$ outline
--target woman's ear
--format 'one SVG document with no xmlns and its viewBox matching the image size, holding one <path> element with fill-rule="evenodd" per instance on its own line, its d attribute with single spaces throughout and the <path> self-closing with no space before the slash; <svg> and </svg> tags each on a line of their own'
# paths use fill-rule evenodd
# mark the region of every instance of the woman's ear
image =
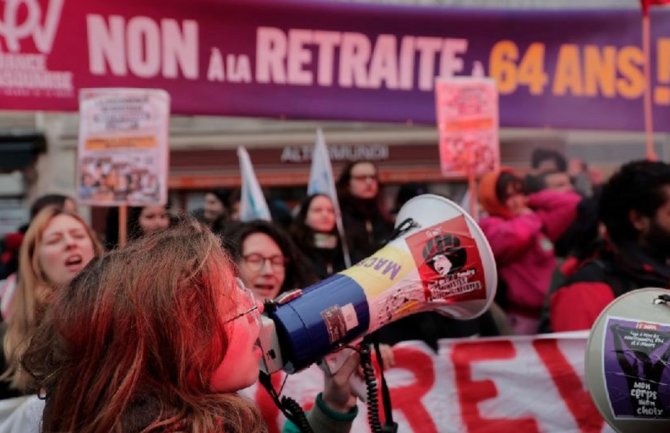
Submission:
<svg viewBox="0 0 670 433">
<path fill-rule="evenodd" d="M 628 214 L 628 217 L 631 223 L 637 231 L 641 233 L 645 233 L 649 228 L 651 222 L 650 218 L 639 213 L 637 210 L 631 209 Z"/>
</svg>

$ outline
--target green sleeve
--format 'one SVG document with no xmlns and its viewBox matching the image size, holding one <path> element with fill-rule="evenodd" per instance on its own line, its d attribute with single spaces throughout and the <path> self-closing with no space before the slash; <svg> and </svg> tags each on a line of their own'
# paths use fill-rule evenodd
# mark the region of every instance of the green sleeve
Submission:
<svg viewBox="0 0 670 433">
<path fill-rule="evenodd" d="M 308 420 L 314 432 L 323 433 L 348 433 L 351 429 L 352 423 L 358 413 L 358 408 L 354 407 L 347 413 L 342 413 L 334 411 L 326 405 L 322 398 L 322 394 L 318 393 L 313 410 L 308 413 Z M 290 421 L 287 421 L 283 428 L 282 433 L 300 433 L 298 427 Z"/>
</svg>

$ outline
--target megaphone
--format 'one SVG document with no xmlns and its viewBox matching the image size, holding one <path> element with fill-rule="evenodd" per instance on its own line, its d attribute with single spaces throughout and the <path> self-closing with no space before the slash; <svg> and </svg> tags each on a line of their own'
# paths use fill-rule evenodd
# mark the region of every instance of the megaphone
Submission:
<svg viewBox="0 0 670 433">
<path fill-rule="evenodd" d="M 620 296 L 607 306 L 599 316 L 590 332 L 585 357 L 585 375 L 588 389 L 594 402 L 607 423 L 619 433 L 650 433 L 670 431 L 670 332 L 670 289 L 646 288 L 633 291 Z"/>
<path fill-rule="evenodd" d="M 450 317 L 464 320 L 476 317 L 486 311 L 494 297 L 497 280 L 495 262 L 489 244 L 474 220 L 461 208 L 450 200 L 436 195 L 426 194 L 410 199 L 400 210 L 396 220 L 396 232 L 401 234 L 374 254 L 351 267 L 305 289 L 287 293 L 265 309 L 260 343 L 263 353 L 260 369 L 267 373 L 282 370 L 293 373 L 309 366 L 335 350 L 353 342 L 389 323 L 411 314 L 426 311 L 435 311 Z"/>
</svg>

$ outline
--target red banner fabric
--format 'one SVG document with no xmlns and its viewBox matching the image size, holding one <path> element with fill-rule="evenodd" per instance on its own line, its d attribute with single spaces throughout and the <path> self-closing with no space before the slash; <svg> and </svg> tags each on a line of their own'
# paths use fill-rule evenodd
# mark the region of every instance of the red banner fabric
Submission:
<svg viewBox="0 0 670 433">
<path fill-rule="evenodd" d="M 386 378 L 390 389 L 394 418 L 399 424 L 399 432 L 444 433 L 541 433 L 614 433 L 604 421 L 591 399 L 584 382 L 584 354 L 587 332 L 568 335 L 528 336 L 521 337 L 441 340 L 437 354 L 422 342 L 404 342 L 393 347 L 396 365 L 386 370 Z M 283 394 L 294 398 L 308 410 L 323 387 L 322 371 L 317 367 L 313 366 L 303 371 L 289 376 L 284 384 L 284 373 L 273 375 L 274 386 L 283 386 Z M 279 432 L 285 420 L 262 388 L 255 386 L 242 393 L 256 401 L 268 424 L 270 432 Z M 359 414 L 352 429 L 353 433 L 369 433 L 365 405 L 359 401 Z"/>
</svg>

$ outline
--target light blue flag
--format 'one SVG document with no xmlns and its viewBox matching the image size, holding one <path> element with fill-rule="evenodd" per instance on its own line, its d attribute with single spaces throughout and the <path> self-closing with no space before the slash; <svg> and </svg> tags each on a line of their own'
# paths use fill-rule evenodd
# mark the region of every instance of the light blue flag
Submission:
<svg viewBox="0 0 670 433">
<path fill-rule="evenodd" d="M 317 135 L 312 154 L 311 170 L 306 194 L 310 195 L 318 193 L 326 194 L 332 199 L 334 203 L 337 203 L 337 196 L 330 158 L 322 130 L 319 128 L 317 131 Z"/>
<path fill-rule="evenodd" d="M 332 200 L 336 216 L 336 221 L 338 230 L 342 244 L 344 257 L 345 267 L 351 267 L 351 261 L 343 225 L 342 218 L 329 155 L 322 130 L 318 128 L 315 145 L 312 154 L 312 160 L 310 174 L 307 191 L 308 195 L 320 193 L 329 196 Z"/>
<path fill-rule="evenodd" d="M 238 157 L 240 165 L 241 185 L 240 212 L 240 221 L 249 221 L 258 219 L 271 221 L 271 215 L 266 201 L 256 176 L 248 153 L 244 147 L 240 146 L 237 150 Z"/>
</svg>

